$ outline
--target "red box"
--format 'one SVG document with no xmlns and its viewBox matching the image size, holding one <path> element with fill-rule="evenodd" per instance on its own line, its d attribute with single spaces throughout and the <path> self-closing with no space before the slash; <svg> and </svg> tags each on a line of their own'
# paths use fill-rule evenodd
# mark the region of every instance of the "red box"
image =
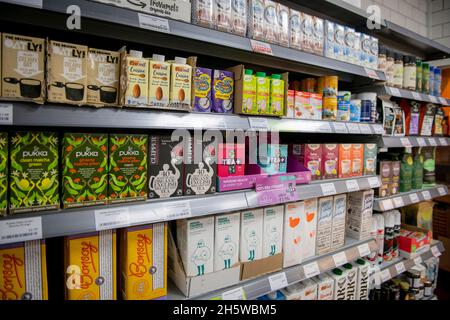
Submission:
<svg viewBox="0 0 450 320">
<path fill-rule="evenodd" d="M 293 172 L 298 171 L 297 165 L 301 165 L 307 168 L 311 171 L 311 180 L 320 180 L 322 176 L 322 144 L 290 144 L 288 152 L 288 167 L 287 172 Z"/>
<path fill-rule="evenodd" d="M 399 245 L 400 255 L 404 257 L 409 258 L 422 253 L 430 248 L 432 237 L 432 232 L 424 229 L 408 225 L 403 225 L 400 232 L 399 241 Z"/>
<path fill-rule="evenodd" d="M 235 176 L 241 176 L 245 174 L 245 145 L 241 144 L 220 143 L 218 146 L 218 159 L 217 168 L 218 176 L 222 177 Z"/>
<path fill-rule="evenodd" d="M 351 158 L 352 158 L 351 172 L 351 176 L 354 177 L 358 177 L 363 175 L 364 157 L 364 144 L 352 144 Z"/>
<path fill-rule="evenodd" d="M 338 169 L 339 149 L 338 144 L 322 144 L 322 175 L 323 179 L 334 179 L 338 177 Z"/>
</svg>

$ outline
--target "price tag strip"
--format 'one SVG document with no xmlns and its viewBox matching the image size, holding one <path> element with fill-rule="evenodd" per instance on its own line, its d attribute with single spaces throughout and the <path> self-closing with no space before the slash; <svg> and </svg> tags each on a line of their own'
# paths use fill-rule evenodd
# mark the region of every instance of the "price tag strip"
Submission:
<svg viewBox="0 0 450 320">
<path fill-rule="evenodd" d="M 43 238 L 42 229 L 42 217 L 31 217 L 29 218 L 8 219 L 0 222 L 0 244 L 4 244 L 18 242 L 22 242 L 26 241 L 42 239 Z"/>
<path fill-rule="evenodd" d="M 361 133 L 364 134 L 370 134 L 372 133 L 370 128 L 369 124 L 361 123 L 360 125 L 359 123 L 359 128 Z"/>
<path fill-rule="evenodd" d="M 358 134 L 360 133 L 360 129 L 357 123 L 347 123 L 346 125 L 349 133 L 354 134 Z"/>
<path fill-rule="evenodd" d="M 392 96 L 398 97 L 402 97 L 402 95 L 399 89 L 394 87 L 389 87 L 389 90 Z"/>
<path fill-rule="evenodd" d="M 271 290 L 271 291 L 275 291 L 286 287 L 288 286 L 288 284 L 285 271 L 280 273 L 276 274 L 268 277 L 269 282 Z"/>
<path fill-rule="evenodd" d="M 356 180 L 347 180 L 346 183 L 346 187 L 348 192 L 350 192 L 359 191 L 360 189 L 358 184 Z"/>
<path fill-rule="evenodd" d="M 347 127 L 346 127 L 345 123 L 338 122 L 334 122 L 333 124 L 335 133 L 345 134 L 348 133 Z"/>
<path fill-rule="evenodd" d="M 383 210 L 386 211 L 392 210 L 394 208 L 393 203 L 391 200 L 392 199 L 386 199 L 381 202 Z"/>
<path fill-rule="evenodd" d="M 367 179 L 369 180 L 368 181 L 370 188 L 376 188 L 380 186 L 380 182 L 378 178 L 379 177 L 371 177 Z"/>
<path fill-rule="evenodd" d="M 447 194 L 447 193 L 444 187 L 439 187 L 437 190 L 440 195 L 442 196 Z"/>
<path fill-rule="evenodd" d="M 335 266 L 336 267 L 338 267 L 347 263 L 347 258 L 345 252 L 346 251 L 342 251 L 342 252 L 337 253 L 332 256 Z"/>
<path fill-rule="evenodd" d="M 12 104 L 8 104 L 0 103 L 0 125 L 12 125 L 13 123 L 13 106 Z"/>
<path fill-rule="evenodd" d="M 272 49 L 270 44 L 265 42 L 258 41 L 253 39 L 250 39 L 250 41 L 251 47 L 253 51 L 258 53 L 270 55 L 273 55 Z"/>
<path fill-rule="evenodd" d="M 398 275 L 399 275 L 405 272 L 406 270 L 405 266 L 403 262 L 400 262 L 396 264 L 395 267 L 396 270 Z"/>
<path fill-rule="evenodd" d="M 381 125 L 375 125 L 373 127 L 376 135 L 377 134 L 385 134 L 385 131 L 383 126 Z"/>
<path fill-rule="evenodd" d="M 192 215 L 191 211 L 190 202 L 188 201 L 176 201 L 165 206 L 161 209 L 160 209 L 164 216 L 164 220 L 168 221 L 173 220 L 183 219 L 190 218 Z"/>
<path fill-rule="evenodd" d="M 235 289 L 227 291 L 222 293 L 222 300 L 246 300 L 246 296 L 243 287 L 240 287 Z"/>
<path fill-rule="evenodd" d="M 421 256 L 420 255 L 416 257 L 415 256 L 414 261 L 415 265 L 420 265 L 422 262 L 423 261 Z"/>
<path fill-rule="evenodd" d="M 268 129 L 268 119 L 266 118 L 255 118 L 251 117 L 247 120 L 249 120 L 250 129 L 251 128 L 255 130 L 262 130 L 267 131 Z"/>
<path fill-rule="evenodd" d="M 445 98 L 441 97 L 439 97 L 439 100 L 442 105 L 446 106 L 450 105 L 449 104 Z"/>
<path fill-rule="evenodd" d="M 138 17 L 139 23 L 140 28 L 166 33 L 170 33 L 170 28 L 168 19 L 163 18 L 145 14 L 142 13 L 138 13 Z"/>
<path fill-rule="evenodd" d="M 113 208 L 99 209 L 94 211 L 95 219 L 96 231 L 99 231 L 112 229 L 129 226 L 130 222 L 129 207 L 116 207 L 118 208 Z"/>
<path fill-rule="evenodd" d="M 439 138 L 440 145 L 443 146 L 448 146 L 448 143 L 446 138 Z"/>
<path fill-rule="evenodd" d="M 418 203 L 420 201 L 418 196 L 417 193 L 413 193 L 409 195 L 409 197 L 412 203 Z"/>
<path fill-rule="evenodd" d="M 359 256 L 362 257 L 369 255 L 371 253 L 369 245 L 366 243 L 364 244 L 362 244 L 357 247 L 359 252 Z"/>
<path fill-rule="evenodd" d="M 412 145 L 409 139 L 410 138 L 401 138 L 400 140 L 402 144 L 403 147 L 412 147 Z"/>
<path fill-rule="evenodd" d="M 428 138 L 429 144 L 432 146 L 437 146 L 437 142 L 436 142 L 435 138 Z"/>
<path fill-rule="evenodd" d="M 311 278 L 315 276 L 320 274 L 320 270 L 317 261 L 313 261 L 315 262 L 312 262 L 303 266 L 303 270 L 306 278 Z"/>
<path fill-rule="evenodd" d="M 424 100 L 423 99 L 420 93 L 416 92 L 412 91 L 414 92 L 411 92 L 414 99 L 420 101 Z"/>
<path fill-rule="evenodd" d="M 416 138 L 418 145 L 421 147 L 427 146 L 426 142 L 424 138 Z"/>
<path fill-rule="evenodd" d="M 433 255 L 433 256 L 438 257 L 442 254 L 441 253 L 437 246 L 433 246 L 431 247 L 431 251 Z"/>
<path fill-rule="evenodd" d="M 332 131 L 331 127 L 329 122 L 323 122 L 322 124 L 321 122 L 318 128 L 318 131 L 322 133 L 331 133 Z"/>
<path fill-rule="evenodd" d="M 320 184 L 322 191 L 323 196 L 333 195 L 337 193 L 336 190 L 334 183 L 324 183 Z"/>
<path fill-rule="evenodd" d="M 389 269 L 386 269 L 382 270 L 380 275 L 381 277 L 382 282 L 385 282 L 391 279 L 392 277 L 390 272 Z"/>
<path fill-rule="evenodd" d="M 394 204 L 395 208 L 399 208 L 404 206 L 404 202 L 402 197 L 397 197 L 393 199 Z"/>
<path fill-rule="evenodd" d="M 426 191 L 422 191 L 422 195 L 425 200 L 431 200 L 432 198 L 432 197 L 429 191 L 427 189 Z"/>
</svg>

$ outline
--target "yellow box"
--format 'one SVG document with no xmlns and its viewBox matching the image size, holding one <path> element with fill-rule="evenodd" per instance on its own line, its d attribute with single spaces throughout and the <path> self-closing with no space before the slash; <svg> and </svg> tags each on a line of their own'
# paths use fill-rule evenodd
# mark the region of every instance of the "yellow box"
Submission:
<svg viewBox="0 0 450 320">
<path fill-rule="evenodd" d="M 46 249 L 44 240 L 35 240 L 31 241 L 23 242 L 0 246 L 0 300 L 48 300 L 48 295 L 46 261 Z"/>
<path fill-rule="evenodd" d="M 113 229 L 99 232 L 68 237 L 65 238 L 65 248 L 64 248 L 66 280 L 66 300 L 116 300 L 116 233 Z"/>
<path fill-rule="evenodd" d="M 120 254 L 121 276 L 121 289 L 123 300 L 147 300 L 164 298 L 167 294 L 167 223 L 158 223 L 149 225 L 128 228 L 120 230 Z"/>
</svg>

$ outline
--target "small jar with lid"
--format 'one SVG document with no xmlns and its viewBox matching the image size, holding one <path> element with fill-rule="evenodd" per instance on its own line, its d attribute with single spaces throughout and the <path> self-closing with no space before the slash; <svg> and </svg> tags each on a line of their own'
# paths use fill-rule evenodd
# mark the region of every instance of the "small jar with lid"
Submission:
<svg viewBox="0 0 450 320">
<path fill-rule="evenodd" d="M 403 62 L 403 55 L 402 55 L 399 53 L 395 53 L 394 72 L 394 86 L 400 88 L 403 86 L 403 67 L 404 69 Z"/>
<path fill-rule="evenodd" d="M 421 92 L 422 92 L 422 61 L 418 59 L 416 61 L 416 91 Z"/>
<path fill-rule="evenodd" d="M 381 72 L 386 72 L 386 68 L 387 56 L 386 47 L 382 45 L 379 46 L 378 61 L 378 70 L 383 71 Z"/>
<path fill-rule="evenodd" d="M 387 85 L 389 86 L 393 86 L 394 84 L 394 65 L 395 61 L 394 57 L 394 53 L 392 50 L 388 49 L 386 51 L 386 69 L 385 73 L 387 81 Z"/>
<path fill-rule="evenodd" d="M 403 83 L 403 88 L 410 90 L 416 90 L 416 61 L 415 57 L 405 55 L 404 58 L 404 62 Z"/>
<path fill-rule="evenodd" d="M 429 73 L 430 72 L 429 65 L 428 63 L 422 63 L 422 92 L 426 94 L 429 94 L 430 90 Z"/>
<path fill-rule="evenodd" d="M 420 273 L 414 270 L 411 270 L 406 273 L 406 274 L 410 288 L 419 288 L 421 285 L 421 280 Z"/>
<path fill-rule="evenodd" d="M 424 282 L 424 297 L 431 297 L 433 295 L 432 282 L 427 280 L 427 281 Z"/>
<path fill-rule="evenodd" d="M 418 291 L 420 290 L 414 288 L 410 288 L 408 294 L 408 298 L 405 300 L 417 300 Z"/>
</svg>

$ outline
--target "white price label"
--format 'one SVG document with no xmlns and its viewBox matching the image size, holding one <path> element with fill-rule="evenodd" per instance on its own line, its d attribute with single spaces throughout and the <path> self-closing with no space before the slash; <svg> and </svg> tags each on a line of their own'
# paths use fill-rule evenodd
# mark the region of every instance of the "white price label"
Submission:
<svg viewBox="0 0 450 320">
<path fill-rule="evenodd" d="M 335 132 L 336 133 L 344 134 L 348 133 L 347 127 L 346 127 L 345 123 L 338 122 L 334 122 L 333 124 Z"/>
<path fill-rule="evenodd" d="M 439 103 L 436 97 L 432 95 L 428 95 L 429 99 L 432 103 Z"/>
<path fill-rule="evenodd" d="M 390 272 L 389 269 L 386 269 L 382 270 L 380 275 L 381 277 L 382 282 L 385 282 L 391 279 L 392 277 Z"/>
<path fill-rule="evenodd" d="M 439 138 L 440 145 L 443 146 L 448 146 L 448 143 L 446 138 Z"/>
<path fill-rule="evenodd" d="M 409 139 L 410 138 L 401 138 L 400 140 L 403 147 L 412 147 L 412 145 Z"/>
<path fill-rule="evenodd" d="M 319 186 L 321 186 L 323 196 L 333 195 L 337 193 L 335 187 L 334 183 L 323 183 Z"/>
<path fill-rule="evenodd" d="M 379 267 L 380 266 L 375 266 L 374 265 L 373 270 L 374 268 L 373 275 L 374 282 L 376 286 L 380 286 L 381 284 L 381 273 Z"/>
<path fill-rule="evenodd" d="M 442 196 L 447 194 L 447 193 L 444 187 L 439 187 L 437 190 L 440 195 Z"/>
<path fill-rule="evenodd" d="M 271 289 L 271 291 L 275 291 L 286 287 L 288 286 L 288 284 L 285 272 L 281 272 L 281 273 L 276 274 L 268 277 L 269 282 Z"/>
<path fill-rule="evenodd" d="M 376 135 L 377 134 L 385 134 L 385 131 L 383 126 L 381 125 L 375 125 L 373 127 Z"/>
<path fill-rule="evenodd" d="M 425 200 L 431 200 L 432 198 L 432 197 L 429 191 L 427 189 L 426 191 L 422 191 L 422 195 Z"/>
<path fill-rule="evenodd" d="M 359 191 L 360 189 L 357 181 L 355 180 L 347 180 L 346 183 L 347 191 L 350 192 Z"/>
<path fill-rule="evenodd" d="M 345 252 L 346 251 L 342 251 L 342 252 L 337 253 L 332 256 L 335 266 L 338 267 L 347 263 L 347 258 Z"/>
<path fill-rule="evenodd" d="M 0 103 L 0 125 L 12 125 L 13 123 L 13 108 L 12 104 L 8 104 Z"/>
<path fill-rule="evenodd" d="M 174 203 L 170 203 L 164 206 L 163 210 L 162 208 L 162 212 L 164 215 L 164 220 L 168 221 L 173 220 L 183 219 L 190 218 L 192 215 L 191 211 L 190 202 L 188 201 L 175 201 Z"/>
<path fill-rule="evenodd" d="M 392 96 L 398 97 L 402 97 L 400 90 L 398 88 L 390 87 L 389 86 L 389 90 Z"/>
<path fill-rule="evenodd" d="M 249 124 L 252 129 L 257 130 L 262 130 L 267 131 L 268 129 L 268 119 L 266 118 L 256 118 L 250 117 L 249 120 Z"/>
<path fill-rule="evenodd" d="M 391 199 L 387 199 L 382 201 L 382 207 L 384 211 L 392 210 L 394 207 L 392 202 Z"/>
<path fill-rule="evenodd" d="M 96 230 L 99 231 L 118 228 L 128 226 L 130 223 L 129 207 L 118 207 L 116 208 L 111 208 L 95 210 L 95 218 Z"/>
<path fill-rule="evenodd" d="M 418 145 L 421 147 L 427 146 L 426 142 L 424 138 L 416 138 Z"/>
<path fill-rule="evenodd" d="M 397 263 L 395 266 L 395 270 L 396 269 L 398 275 L 399 275 L 406 271 L 406 270 L 405 266 L 403 262 L 399 262 L 401 263 Z"/>
<path fill-rule="evenodd" d="M 364 244 L 362 244 L 357 247 L 359 252 L 359 256 L 362 257 L 369 255 L 371 253 L 369 245 L 366 243 Z"/>
<path fill-rule="evenodd" d="M 273 55 L 272 49 L 270 44 L 252 39 L 250 39 L 252 50 L 255 52 L 269 55 Z"/>
<path fill-rule="evenodd" d="M 368 178 L 368 181 L 370 188 L 375 188 L 379 187 L 380 183 L 378 177 L 372 177 Z"/>
<path fill-rule="evenodd" d="M 166 33 L 170 33 L 170 28 L 168 19 L 163 18 L 149 15 L 141 13 L 138 13 L 139 24 L 140 28 Z"/>
<path fill-rule="evenodd" d="M 437 142 L 436 142 L 435 138 L 428 138 L 429 144 L 432 146 L 437 146 Z"/>
<path fill-rule="evenodd" d="M 29 218 L 9 219 L 0 221 L 0 244 L 28 241 L 33 240 L 37 240 L 42 238 L 42 217 L 31 217 Z"/>
<path fill-rule="evenodd" d="M 433 246 L 431 247 L 431 251 L 433 255 L 433 256 L 438 257 L 442 254 L 441 253 L 437 246 Z"/>
<path fill-rule="evenodd" d="M 329 122 L 324 122 L 319 124 L 318 131 L 322 133 L 331 133 L 332 131 L 331 127 Z"/>
<path fill-rule="evenodd" d="M 448 106 L 449 104 L 445 98 L 441 97 L 439 97 L 439 100 L 442 105 Z"/>
<path fill-rule="evenodd" d="M 421 94 L 417 92 L 412 91 L 414 92 L 412 92 L 413 99 L 420 101 L 421 101 L 423 100 Z"/>
<path fill-rule="evenodd" d="M 243 287 L 240 287 L 235 289 L 227 291 L 223 293 L 222 294 L 222 300 L 246 300 L 246 298 L 245 293 Z"/>
<path fill-rule="evenodd" d="M 393 199 L 394 205 L 397 208 L 403 207 L 404 206 L 404 202 L 402 197 L 397 197 Z"/>
<path fill-rule="evenodd" d="M 314 262 L 307 264 L 303 266 L 303 270 L 306 278 L 311 278 L 315 276 L 320 274 L 320 270 L 317 262 L 315 260 Z"/>
<path fill-rule="evenodd" d="M 360 132 L 360 131 L 359 127 L 357 123 L 346 123 L 347 128 L 349 133 L 355 134 L 359 134 Z"/>
<path fill-rule="evenodd" d="M 379 77 L 376 71 L 372 69 L 368 68 L 364 68 L 365 70 L 366 75 L 370 78 L 374 79 L 379 80 Z"/>
<path fill-rule="evenodd" d="M 370 124 L 362 123 L 360 125 L 359 123 L 359 128 L 361 133 L 364 134 L 370 134 L 372 133 L 369 125 Z"/>
<path fill-rule="evenodd" d="M 418 203 L 420 201 L 418 196 L 417 193 L 413 193 L 409 195 L 409 197 L 412 203 Z"/>
<path fill-rule="evenodd" d="M 416 257 L 415 256 L 414 261 L 415 265 L 420 265 L 422 262 L 423 261 L 421 256 L 420 255 Z"/>
</svg>

